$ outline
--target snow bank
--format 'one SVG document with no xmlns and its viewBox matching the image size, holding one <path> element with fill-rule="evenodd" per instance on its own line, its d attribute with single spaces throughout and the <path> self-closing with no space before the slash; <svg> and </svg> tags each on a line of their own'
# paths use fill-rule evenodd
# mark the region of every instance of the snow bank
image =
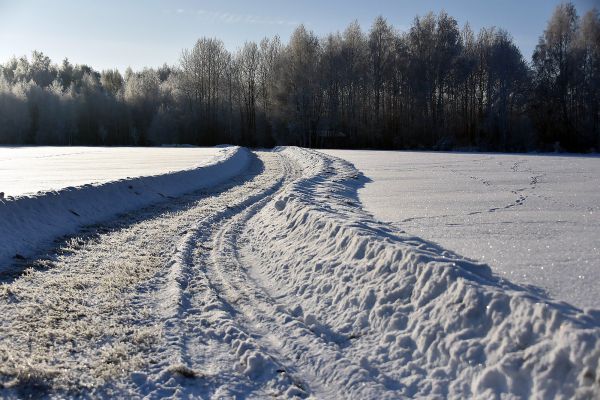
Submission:
<svg viewBox="0 0 600 400">
<path fill-rule="evenodd" d="M 407 232 L 438 244 L 472 259 L 487 262 L 495 273 L 521 285 L 533 285 L 547 291 L 552 297 L 566 301 L 578 307 L 600 308 L 600 189 L 600 157 L 551 154 L 512 154 L 345 150 L 318 150 L 350 162 L 371 180 L 357 192 L 363 207 L 381 221 L 390 222 Z"/>
<path fill-rule="evenodd" d="M 6 147 L 0 146 L 0 191 L 5 193 L 6 197 L 17 197 L 35 194 L 40 191 L 57 191 L 68 187 L 111 182 L 123 179 L 160 175 L 198 167 L 205 164 L 214 157 L 219 155 L 222 148 L 216 147 L 80 147 L 28 146 Z"/>
<path fill-rule="evenodd" d="M 582 310 L 541 297 L 530 289 L 518 286 L 494 276 L 488 266 L 474 263 L 432 244 L 376 221 L 359 207 L 356 192 L 364 180 L 348 162 L 306 150 L 287 148 L 280 150 L 300 164 L 304 175 L 280 194 L 250 222 L 249 237 L 253 238 L 252 247 L 260 261 L 255 272 L 259 281 L 274 282 L 269 286 L 278 299 L 294 299 L 284 306 L 314 332 L 345 352 L 368 376 L 399 396 L 453 398 L 598 398 L 600 394 L 600 311 Z M 348 388 L 356 387 L 351 380 L 349 372 Z"/>
<path fill-rule="evenodd" d="M 91 184 L 40 193 L 33 196 L 0 199 L 0 266 L 9 264 L 16 255 L 29 256 L 34 254 L 56 237 L 74 233 L 83 226 L 100 222 L 121 213 L 130 211 L 177 196 L 224 182 L 228 179 L 239 174 L 249 165 L 250 155 L 248 149 L 237 147 L 229 147 L 220 150 L 218 155 L 199 167 L 160 175 L 124 179 L 100 184 Z"/>
</svg>

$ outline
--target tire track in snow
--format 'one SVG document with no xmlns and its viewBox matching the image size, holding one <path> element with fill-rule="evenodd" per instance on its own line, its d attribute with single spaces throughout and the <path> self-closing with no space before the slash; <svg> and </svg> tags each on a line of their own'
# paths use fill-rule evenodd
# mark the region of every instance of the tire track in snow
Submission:
<svg viewBox="0 0 600 400">
<path fill-rule="evenodd" d="M 288 387 L 288 392 L 276 395 L 314 395 L 320 398 L 338 398 L 357 394 L 364 398 L 394 398 L 383 385 L 369 377 L 360 366 L 345 356 L 343 346 L 351 339 L 338 337 L 331 331 L 331 335 L 322 335 L 309 327 L 308 322 L 296 316 L 289 308 L 272 297 L 252 275 L 253 263 L 261 262 L 252 258 L 251 249 L 244 243 L 243 234 L 246 224 L 273 196 L 269 196 L 230 219 L 214 236 L 211 257 L 205 261 L 208 276 L 223 298 L 231 306 L 234 323 L 242 334 L 231 343 L 242 356 L 241 361 L 246 363 L 245 367 L 252 373 L 261 368 L 261 375 L 254 378 L 266 379 L 264 370 L 290 376 L 292 385 Z M 254 366 L 250 360 L 253 355 L 260 361 Z M 340 340 L 327 340 L 329 336 Z M 283 158 L 288 165 L 291 160 Z M 243 357 L 250 353 L 248 358 Z"/>
<path fill-rule="evenodd" d="M 206 260 L 212 247 L 208 245 L 213 235 L 228 220 L 247 209 L 263 203 L 294 174 L 293 169 L 282 162 L 277 154 L 263 152 L 260 156 L 266 172 L 256 174 L 255 179 L 249 181 L 229 193 L 224 194 L 218 198 L 217 212 L 207 215 L 191 228 L 178 244 L 177 249 L 170 262 L 170 270 L 163 285 L 162 303 L 163 315 L 167 320 L 165 336 L 170 348 L 169 365 L 155 375 L 149 391 L 157 396 L 176 393 L 183 398 L 188 395 L 223 396 L 246 396 L 250 393 L 275 394 L 300 392 L 287 375 L 282 373 L 278 363 L 272 363 L 271 368 L 276 375 L 271 379 L 256 379 L 257 363 L 268 360 L 257 360 L 258 354 L 244 354 L 252 347 L 245 341 L 241 347 L 237 345 L 248 336 L 239 328 L 235 320 L 235 304 L 223 296 L 220 284 L 216 284 L 205 268 Z M 170 380 L 171 372 L 182 373 L 189 378 L 198 378 L 199 382 Z M 252 168 L 258 170 L 258 162 Z"/>
<path fill-rule="evenodd" d="M 174 333 L 194 333 L 196 346 L 204 346 L 208 339 L 198 328 L 186 324 L 184 310 L 191 314 L 189 293 L 193 288 L 184 283 L 196 272 L 189 263 L 195 231 L 213 228 L 210 223 L 231 204 L 240 203 L 252 196 L 261 197 L 262 185 L 272 180 L 277 172 L 272 169 L 266 170 L 257 159 L 251 172 L 216 188 L 186 196 L 124 216 L 114 222 L 91 228 L 80 236 L 66 241 L 53 256 L 33 262 L 37 269 L 29 269 L 22 273 L 7 274 L 8 280 L 0 288 L 0 395 L 21 397 L 50 395 L 111 396 L 121 393 L 136 397 L 151 393 L 159 395 L 175 395 L 182 380 L 190 380 L 196 389 L 207 393 L 221 381 L 233 381 L 239 377 L 224 372 L 218 379 L 205 372 L 196 374 L 185 367 L 185 351 L 174 352 L 173 349 L 185 342 L 185 337 L 174 339 Z M 235 361 L 221 351 L 214 354 L 228 364 Z M 173 268 L 176 261 L 180 261 L 180 269 Z"/>
</svg>

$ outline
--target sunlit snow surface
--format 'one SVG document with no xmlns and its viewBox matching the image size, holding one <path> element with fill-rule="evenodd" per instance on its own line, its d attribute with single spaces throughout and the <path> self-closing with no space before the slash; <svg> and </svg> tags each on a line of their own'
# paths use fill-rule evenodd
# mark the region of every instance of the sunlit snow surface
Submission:
<svg viewBox="0 0 600 400">
<path fill-rule="evenodd" d="M 38 148 L 5 149 L 0 166 L 0 192 L 4 191 L 6 196 L 0 199 L 0 270 L 15 258 L 31 256 L 50 246 L 53 239 L 75 233 L 83 226 L 100 223 L 121 214 L 225 182 L 242 172 L 249 164 L 250 154 L 247 149 L 233 146 L 207 149 L 185 148 Z"/>
<path fill-rule="evenodd" d="M 464 256 L 488 263 L 495 273 L 517 283 L 534 285 L 545 291 L 552 297 L 582 307 L 600 308 L 600 157 L 582 157 L 576 156 L 485 154 L 329 150 L 325 153 L 343 158 L 351 162 L 372 181 L 359 191 L 359 197 L 366 209 L 380 219 L 391 222 L 406 232 L 437 243 Z"/>
<path fill-rule="evenodd" d="M 90 183 L 102 183 L 130 177 L 150 176 L 194 167 L 203 164 L 218 154 L 220 148 L 185 148 L 173 147 L 151 148 L 131 148 L 125 147 L 117 148 L 95 147 L 0 147 L 0 192 L 4 192 L 6 196 L 17 196 L 35 193 L 39 191 L 56 190 L 71 186 L 78 186 Z"/>
</svg>

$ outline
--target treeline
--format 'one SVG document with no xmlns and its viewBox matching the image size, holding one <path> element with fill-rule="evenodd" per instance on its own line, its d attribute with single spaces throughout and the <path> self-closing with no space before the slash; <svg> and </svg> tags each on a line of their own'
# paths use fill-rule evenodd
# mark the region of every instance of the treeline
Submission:
<svg viewBox="0 0 600 400">
<path fill-rule="evenodd" d="M 558 6 L 539 40 L 530 64 L 526 62 L 508 32 L 493 27 L 474 33 L 467 24 L 460 29 L 456 20 L 445 13 L 416 17 L 408 32 L 397 32 L 384 18 L 377 18 L 367 33 L 355 22 L 344 31 L 320 38 L 300 25 L 285 45 L 277 37 L 264 39 L 260 43 L 248 42 L 235 53 L 229 53 L 219 39 L 201 38 L 192 49 L 183 51 L 179 65 L 121 73 L 117 70 L 94 71 L 90 66 L 72 64 L 66 59 L 58 66 L 39 51 L 29 57 L 14 58 L 0 67 L 0 144 L 101 145 L 150 145 L 183 143 L 201 145 L 233 143 L 251 146 L 298 145 L 313 147 L 361 147 L 407 149 L 550 150 L 587 151 L 600 149 L 600 15 L 595 8 L 579 18 L 572 3 Z"/>
</svg>

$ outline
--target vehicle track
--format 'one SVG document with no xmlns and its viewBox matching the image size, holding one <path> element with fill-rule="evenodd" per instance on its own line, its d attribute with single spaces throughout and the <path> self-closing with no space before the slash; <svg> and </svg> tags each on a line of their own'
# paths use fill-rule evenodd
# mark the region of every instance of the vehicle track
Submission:
<svg viewBox="0 0 600 400">
<path fill-rule="evenodd" d="M 260 260 L 255 258 L 251 243 L 244 235 L 245 225 L 270 200 L 269 196 L 229 219 L 213 236 L 211 255 L 198 261 L 197 265 L 206 265 L 207 276 L 220 295 L 223 301 L 230 305 L 230 316 L 234 325 L 245 339 L 249 336 L 249 351 L 259 353 L 267 362 L 260 378 L 264 380 L 275 380 L 275 374 L 289 377 L 289 391 L 298 395 L 310 395 L 319 398 L 335 398 L 357 396 L 364 398 L 387 398 L 392 396 L 380 382 L 376 381 L 364 371 L 358 363 L 346 357 L 344 350 L 350 343 L 351 338 L 343 337 L 332 332 L 328 335 L 323 333 L 328 330 L 323 326 L 317 331 L 313 330 L 303 316 L 298 315 L 288 306 L 294 299 L 275 299 L 255 276 L 256 265 Z M 288 171 L 294 171 L 289 159 L 281 157 Z M 240 346 L 240 340 L 231 343 L 234 348 Z M 273 196 L 278 190 L 272 190 Z"/>
<path fill-rule="evenodd" d="M 253 394 L 257 396 L 302 394 L 301 383 L 294 381 L 279 363 L 271 357 L 263 357 L 257 345 L 236 320 L 238 315 L 237 300 L 225 294 L 221 282 L 215 280 L 208 265 L 217 245 L 214 239 L 231 220 L 258 208 L 269 200 L 271 196 L 297 174 L 292 164 L 288 163 L 278 153 L 263 152 L 257 153 L 266 171 L 220 199 L 222 207 L 215 213 L 206 216 L 195 225 L 178 244 L 178 251 L 173 255 L 171 271 L 162 286 L 165 292 L 161 303 L 163 308 L 172 308 L 165 315 L 170 322 L 164 334 L 172 350 L 172 364 L 186 371 L 190 378 L 199 378 L 204 385 L 173 381 L 169 384 L 183 397 L 190 395 L 205 395 L 217 397 Z M 151 391 L 157 395 L 164 395 L 164 385 L 156 385 Z M 198 340 L 205 342 L 199 346 Z M 264 374 L 268 370 L 272 375 Z"/>
<path fill-rule="evenodd" d="M 341 398 L 393 398 L 382 372 L 376 378 L 362 368 L 360 359 L 348 355 L 353 338 L 335 332 L 320 321 L 316 330 L 314 321 L 294 308 L 295 298 L 279 298 L 258 271 L 260 263 L 246 230 L 250 220 L 287 186 L 303 180 L 303 172 L 293 159 L 278 151 L 256 153 L 246 174 L 210 191 L 192 194 L 125 216 L 114 222 L 95 227 L 69 240 L 49 258 L 33 261 L 35 267 L 3 284 L 0 294 L 0 397 L 75 396 L 79 397 L 184 398 L 266 398 Z M 335 180 L 339 171 L 330 166 L 325 168 Z"/>
<path fill-rule="evenodd" d="M 257 202 L 261 204 L 296 173 L 291 164 L 283 162 L 280 154 L 264 152 L 255 157 L 248 172 L 226 184 L 205 192 L 199 192 L 124 216 L 115 221 L 92 228 L 66 241 L 49 256 L 28 263 L 33 267 L 22 273 L 16 270 L 6 275 L 0 291 L 0 394 L 4 397 L 36 397 L 49 395 L 94 397 L 99 395 L 143 397 L 182 396 L 185 392 L 207 397 L 241 393 L 279 393 L 283 387 L 290 395 L 302 391 L 285 373 L 278 373 L 274 382 L 254 380 L 258 355 L 247 354 L 243 361 L 255 368 L 240 368 L 240 356 L 222 345 L 224 340 L 232 345 L 240 343 L 237 324 L 231 317 L 237 312 L 230 298 L 224 299 L 202 263 L 204 254 L 209 254 L 210 239 L 226 221 Z"/>
</svg>

